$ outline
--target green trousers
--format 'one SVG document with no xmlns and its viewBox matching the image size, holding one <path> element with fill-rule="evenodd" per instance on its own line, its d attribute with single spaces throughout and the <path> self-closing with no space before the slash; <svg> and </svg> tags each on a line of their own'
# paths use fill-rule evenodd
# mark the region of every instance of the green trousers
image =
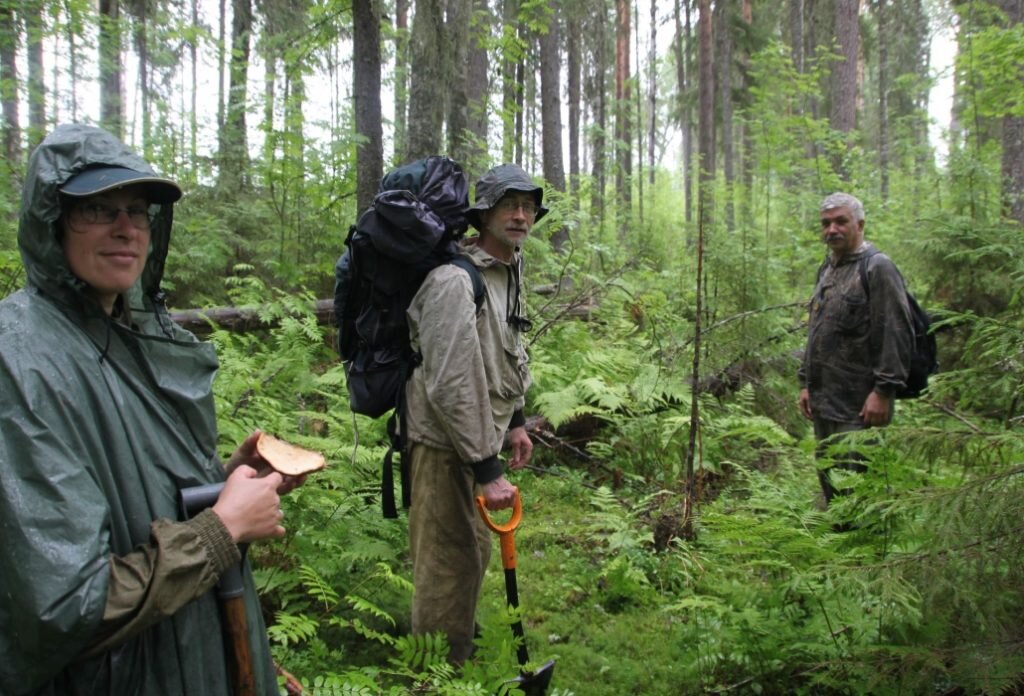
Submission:
<svg viewBox="0 0 1024 696">
<path fill-rule="evenodd" d="M 449 662 L 460 665 L 472 654 L 475 629 L 475 614 L 484 575 L 491 557 L 492 537 L 476 510 L 474 476 L 470 466 L 460 461 L 454 452 L 436 449 L 414 442 L 410 450 L 411 498 L 409 529 L 414 588 L 412 607 L 412 630 L 414 634 L 445 632 L 451 648 Z"/>
</svg>

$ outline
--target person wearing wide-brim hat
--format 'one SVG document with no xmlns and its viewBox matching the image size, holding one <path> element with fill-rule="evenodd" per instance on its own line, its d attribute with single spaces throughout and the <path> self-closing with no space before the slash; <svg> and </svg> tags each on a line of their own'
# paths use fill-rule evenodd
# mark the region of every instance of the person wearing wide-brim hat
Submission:
<svg viewBox="0 0 1024 696">
<path fill-rule="evenodd" d="M 522 335 L 530 329 L 522 293 L 521 250 L 535 223 L 549 212 L 543 205 L 543 191 L 518 164 L 502 164 L 486 172 L 476 184 L 474 205 L 467 210 L 467 220 L 480 234 L 464 241 L 462 251 L 483 280 L 484 294 L 478 310 L 469 271 L 454 264 L 442 264 L 429 274 L 408 308 L 411 344 L 424 358 L 406 385 L 406 424 L 411 476 L 410 537 L 414 587 L 412 623 L 413 633 L 445 632 L 451 647 L 449 661 L 460 664 L 472 655 L 477 602 L 493 541 L 475 509 L 474 497 L 481 494 L 491 510 L 512 507 L 517 489 L 506 479 L 499 453 L 507 448 L 510 469 L 524 468 L 532 454 L 532 443 L 525 429 L 525 395 L 531 381 Z"/>
</svg>

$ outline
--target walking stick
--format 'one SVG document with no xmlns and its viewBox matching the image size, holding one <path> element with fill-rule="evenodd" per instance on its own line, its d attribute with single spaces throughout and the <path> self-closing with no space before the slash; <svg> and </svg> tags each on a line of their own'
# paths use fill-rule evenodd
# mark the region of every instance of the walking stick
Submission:
<svg viewBox="0 0 1024 696">
<path fill-rule="evenodd" d="M 256 690 L 244 596 L 243 567 L 248 544 L 239 544 L 241 560 L 222 574 L 217 585 L 217 592 L 223 620 L 224 641 L 228 664 L 228 675 L 232 685 L 234 696 L 255 696 Z M 219 483 L 182 489 L 179 494 L 181 511 L 186 520 L 215 504 L 225 484 Z"/>
</svg>

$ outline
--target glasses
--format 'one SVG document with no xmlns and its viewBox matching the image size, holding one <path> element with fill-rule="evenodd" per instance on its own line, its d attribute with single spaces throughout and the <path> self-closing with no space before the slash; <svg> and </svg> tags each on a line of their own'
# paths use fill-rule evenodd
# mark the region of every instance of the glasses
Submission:
<svg viewBox="0 0 1024 696">
<path fill-rule="evenodd" d="M 149 230 L 152 220 L 149 209 L 138 207 L 118 208 L 96 203 L 85 203 L 75 207 L 72 211 L 72 215 L 76 221 L 89 225 L 100 224 L 113 224 L 117 219 L 121 212 L 126 213 L 131 223 L 136 229 Z"/>
<path fill-rule="evenodd" d="M 521 208 L 525 216 L 530 217 L 535 217 L 538 211 L 538 207 L 535 203 L 527 201 L 521 201 L 514 199 L 503 199 L 497 203 L 498 209 L 506 213 L 512 213 Z"/>
</svg>

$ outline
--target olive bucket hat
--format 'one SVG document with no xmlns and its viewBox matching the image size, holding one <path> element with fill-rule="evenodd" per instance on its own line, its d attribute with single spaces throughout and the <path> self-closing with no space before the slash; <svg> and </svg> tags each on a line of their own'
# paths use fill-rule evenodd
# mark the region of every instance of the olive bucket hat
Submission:
<svg viewBox="0 0 1024 696">
<path fill-rule="evenodd" d="M 515 164 L 503 164 L 495 167 L 486 172 L 477 182 L 475 190 L 475 204 L 469 208 L 466 214 L 467 221 L 476 229 L 481 230 L 480 211 L 488 210 L 495 206 L 502 197 L 509 191 L 520 191 L 534 194 L 538 207 L 535 221 L 539 221 L 548 213 L 548 209 L 542 206 L 543 194 L 543 189 L 535 184 L 527 173 L 519 166 Z"/>
</svg>

